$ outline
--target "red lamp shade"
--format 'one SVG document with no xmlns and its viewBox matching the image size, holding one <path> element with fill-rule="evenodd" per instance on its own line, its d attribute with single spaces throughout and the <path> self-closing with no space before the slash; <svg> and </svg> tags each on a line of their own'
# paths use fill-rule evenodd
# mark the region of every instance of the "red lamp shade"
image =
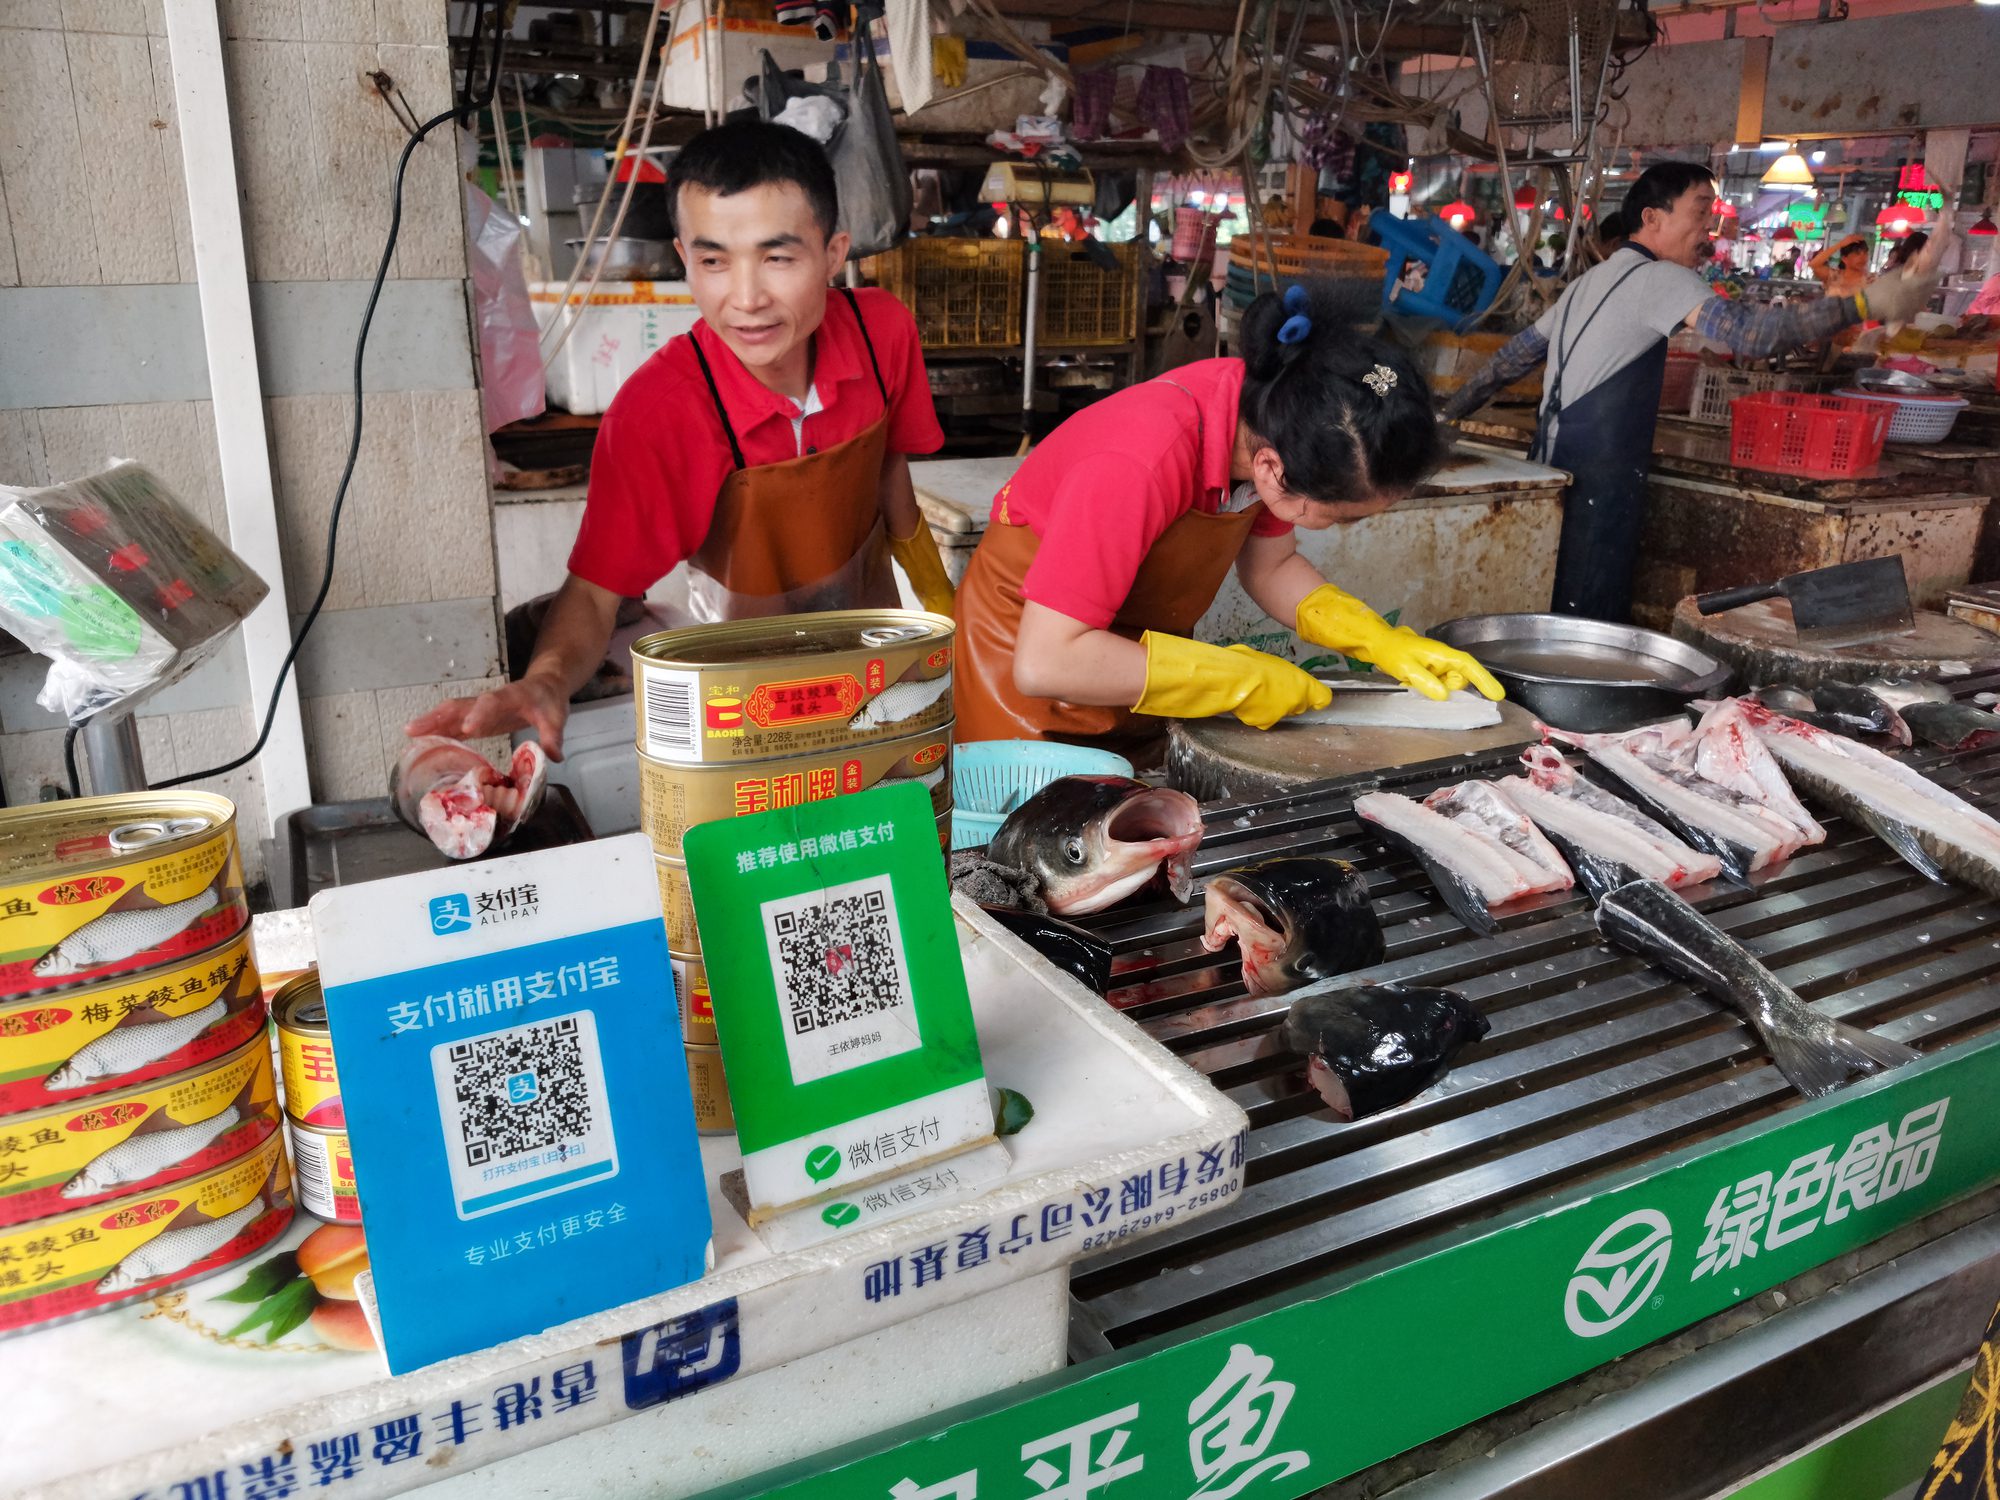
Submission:
<svg viewBox="0 0 2000 1500">
<path fill-rule="evenodd" d="M 1965 231 L 1968 236 L 1981 237 L 1991 237 L 2000 236 L 2000 226 L 1997 226 L 1990 212 L 1985 214 Z"/>
<path fill-rule="evenodd" d="M 1719 217 L 1727 219 L 1739 217 L 1739 210 L 1733 202 L 1725 198 L 1718 198 L 1716 206 L 1716 211 Z"/>
<path fill-rule="evenodd" d="M 1772 236 L 1773 243 L 1793 243 L 1797 242 L 1797 236 L 1788 223 L 1778 229 Z"/>
<path fill-rule="evenodd" d="M 1455 229 L 1460 229 L 1476 217 L 1476 209 L 1461 200 L 1456 200 L 1441 207 L 1437 212 L 1439 218 Z"/>
<path fill-rule="evenodd" d="M 1907 235 L 1921 217 L 1917 211 L 1904 204 L 1892 202 L 1879 211 L 1875 222 L 1888 237 L 1897 238 Z"/>
<path fill-rule="evenodd" d="M 1535 205 L 1537 200 L 1535 190 L 1525 182 L 1516 189 L 1513 198 L 1513 205 L 1519 209 L 1532 209 Z"/>
</svg>

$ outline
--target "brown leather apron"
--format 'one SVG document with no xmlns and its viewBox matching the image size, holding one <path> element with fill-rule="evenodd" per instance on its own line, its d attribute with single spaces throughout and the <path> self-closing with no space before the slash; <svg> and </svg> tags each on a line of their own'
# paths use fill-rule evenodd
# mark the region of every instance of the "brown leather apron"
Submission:
<svg viewBox="0 0 2000 1500">
<path fill-rule="evenodd" d="M 1104 742 L 1111 748 L 1142 743 L 1163 733 L 1165 720 L 1119 707 L 1088 705 L 1026 696 L 1013 685 L 1013 666 L 1023 602 L 1022 584 L 1041 542 L 1028 526 L 993 523 L 985 533 L 957 593 L 958 655 L 954 692 L 957 742 L 1011 738 Z M 1146 630 L 1187 637 L 1214 599 L 1265 507 L 1261 500 L 1238 512 L 1213 514 L 1190 510 L 1172 523 L 1147 552 L 1110 630 L 1135 641 Z"/>
<path fill-rule="evenodd" d="M 863 432 L 830 448 L 769 464 L 748 467 L 699 341 L 692 345 L 736 464 L 719 489 L 711 528 L 689 562 L 690 608 L 701 622 L 855 608 L 895 608 L 898 601 L 879 498 L 888 416 L 888 397 L 877 359 L 851 290 L 840 288 L 855 315 L 884 406 L 882 415 Z"/>
</svg>

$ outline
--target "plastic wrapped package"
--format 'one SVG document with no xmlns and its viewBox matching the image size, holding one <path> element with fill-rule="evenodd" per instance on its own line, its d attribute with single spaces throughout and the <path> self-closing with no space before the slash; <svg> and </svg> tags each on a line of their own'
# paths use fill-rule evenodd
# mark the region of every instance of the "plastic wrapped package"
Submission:
<svg viewBox="0 0 2000 1500">
<path fill-rule="evenodd" d="M 111 468 L 82 479 L 33 490 L 0 486 L 0 626 L 52 663 L 38 703 L 78 724 L 110 708 L 129 708 L 205 660 L 269 592 L 263 580 L 192 515 L 155 474 L 137 463 L 116 461 Z"/>
<path fill-rule="evenodd" d="M 468 184 L 465 189 L 468 258 L 479 341 L 482 406 L 488 434 L 511 422 L 540 414 L 545 408 L 545 387 L 539 328 L 529 294 L 523 259 L 525 232 L 519 222 L 481 190 Z"/>
</svg>

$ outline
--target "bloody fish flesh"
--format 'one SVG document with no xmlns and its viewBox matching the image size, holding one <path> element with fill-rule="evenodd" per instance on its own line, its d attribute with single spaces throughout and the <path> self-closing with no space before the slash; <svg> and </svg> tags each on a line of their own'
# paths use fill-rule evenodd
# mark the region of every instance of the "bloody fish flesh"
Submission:
<svg viewBox="0 0 2000 1500">
<path fill-rule="evenodd" d="M 1870 1074 L 1917 1059 L 1915 1049 L 1822 1015 L 1781 982 L 1748 951 L 1680 897 L 1654 881 L 1636 881 L 1609 894 L 1597 905 L 1596 922 L 1605 939 L 1692 983 L 1739 1012 L 1751 1024 L 1783 1075 L 1806 1097 L 1817 1098 L 1842 1086 L 1853 1076 Z"/>
<path fill-rule="evenodd" d="M 985 852 L 990 862 L 1027 873 L 1036 883 L 1050 911 L 1062 916 L 1098 912 L 1139 891 L 1163 870 L 1176 900 L 1186 901 L 1193 890 L 1189 858 L 1202 839 L 1199 805 L 1185 793 L 1151 786 L 1132 778 L 1112 775 L 1074 775 L 1056 779 L 1008 815 Z"/>
<path fill-rule="evenodd" d="M 1309 991 L 1294 1002 L 1282 1027 L 1285 1045 L 1306 1057 L 1308 1079 L 1333 1113 L 1346 1122 L 1374 1115 L 1410 1100 L 1443 1076 L 1462 1047 L 1485 1036 L 1490 1026 L 1484 1015 L 1455 990 L 1392 985 Z"/>
<path fill-rule="evenodd" d="M 1203 948 L 1216 953 L 1234 937 L 1239 947 L 1244 987 L 1250 995 L 1273 995 L 1381 962 L 1386 950 L 1380 924 L 1369 902 L 1365 882 L 1350 863 L 1326 858 L 1277 858 L 1214 876 L 1206 884 Z"/>
<path fill-rule="evenodd" d="M 478 751 L 460 741 L 440 736 L 415 737 L 391 773 L 390 795 L 398 815 L 411 827 L 425 834 L 441 852 L 454 859 L 471 859 L 500 848 L 516 829 L 534 815 L 546 787 L 548 760 L 539 743 L 527 740 L 516 748 L 504 773 Z"/>
<path fill-rule="evenodd" d="M 1551 839 L 1594 900 L 1611 890 L 1634 879 L 1655 879 L 1672 888 L 1716 879 L 1722 869 L 1719 860 L 1684 843 L 1658 821 L 1584 777 L 1552 746 L 1536 745 L 1521 756 L 1528 775 L 1496 782 L 1496 789 L 1517 806 Z"/>
</svg>

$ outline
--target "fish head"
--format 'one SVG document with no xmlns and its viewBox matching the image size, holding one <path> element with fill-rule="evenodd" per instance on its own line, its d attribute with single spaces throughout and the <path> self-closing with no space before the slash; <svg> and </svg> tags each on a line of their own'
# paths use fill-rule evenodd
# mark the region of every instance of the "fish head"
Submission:
<svg viewBox="0 0 2000 1500">
<path fill-rule="evenodd" d="M 66 976 L 77 972 L 80 966 L 74 956 L 69 952 L 67 943 L 62 943 L 36 961 L 33 967 L 33 974 L 39 978 L 46 978 Z"/>
<path fill-rule="evenodd" d="M 1238 944 L 1244 987 L 1251 996 L 1283 993 L 1299 983 L 1295 962 L 1299 948 L 1297 927 L 1288 911 L 1268 905 L 1253 884 L 1230 874 L 1213 877 L 1205 887 L 1205 925 L 1203 944 L 1210 951 L 1219 951 L 1233 937 Z"/>
<path fill-rule="evenodd" d="M 1349 862 L 1322 858 L 1289 858 L 1272 860 L 1213 878 L 1206 887 L 1207 917 L 1204 945 L 1215 952 L 1233 933 L 1242 955 L 1244 984 L 1251 995 L 1281 994 L 1315 979 L 1328 978 L 1379 962 L 1386 951 L 1380 925 L 1369 902 L 1364 880 Z"/>
<path fill-rule="evenodd" d="M 106 1274 L 96 1285 L 97 1293 L 106 1296 L 116 1296 L 135 1289 L 144 1284 L 145 1280 L 121 1263 Z"/>
<path fill-rule="evenodd" d="M 1307 1077 L 1331 1111 L 1344 1120 L 1363 1118 L 1403 1104 L 1439 1079 L 1462 1047 L 1485 1036 L 1490 1026 L 1483 1014 L 1456 991 L 1435 988 L 1384 985 L 1308 993 L 1295 1002 L 1282 1028 L 1286 1045 L 1307 1057 Z"/>
<path fill-rule="evenodd" d="M 1185 794 L 1119 776 L 1069 776 L 1051 783 L 1010 814 L 989 845 L 988 857 L 996 863 L 1026 871 L 1035 878 L 1051 911 L 1064 916 L 1102 911 L 1142 888 L 1164 867 L 1177 898 L 1185 901 L 1191 887 L 1188 859 L 1202 838 L 1199 805 Z"/>
<path fill-rule="evenodd" d="M 1550 790 L 1557 789 L 1575 777 L 1576 773 L 1560 750 L 1547 743 L 1538 743 L 1525 748 L 1521 757 L 1522 765 L 1535 785 Z"/>
<path fill-rule="evenodd" d="M 1953 700 L 1950 691 L 1942 682 L 1920 678 L 1894 678 L 1879 676 L 1863 680 L 1858 685 L 1887 703 L 1891 708 L 1899 711 L 1915 703 L 1949 703 Z"/>
<path fill-rule="evenodd" d="M 1811 712 L 1816 710 L 1818 704 L 1811 693 L 1798 687 L 1782 684 L 1773 684 L 1754 688 L 1746 697 L 1771 710 L 1782 713 Z"/>
</svg>

